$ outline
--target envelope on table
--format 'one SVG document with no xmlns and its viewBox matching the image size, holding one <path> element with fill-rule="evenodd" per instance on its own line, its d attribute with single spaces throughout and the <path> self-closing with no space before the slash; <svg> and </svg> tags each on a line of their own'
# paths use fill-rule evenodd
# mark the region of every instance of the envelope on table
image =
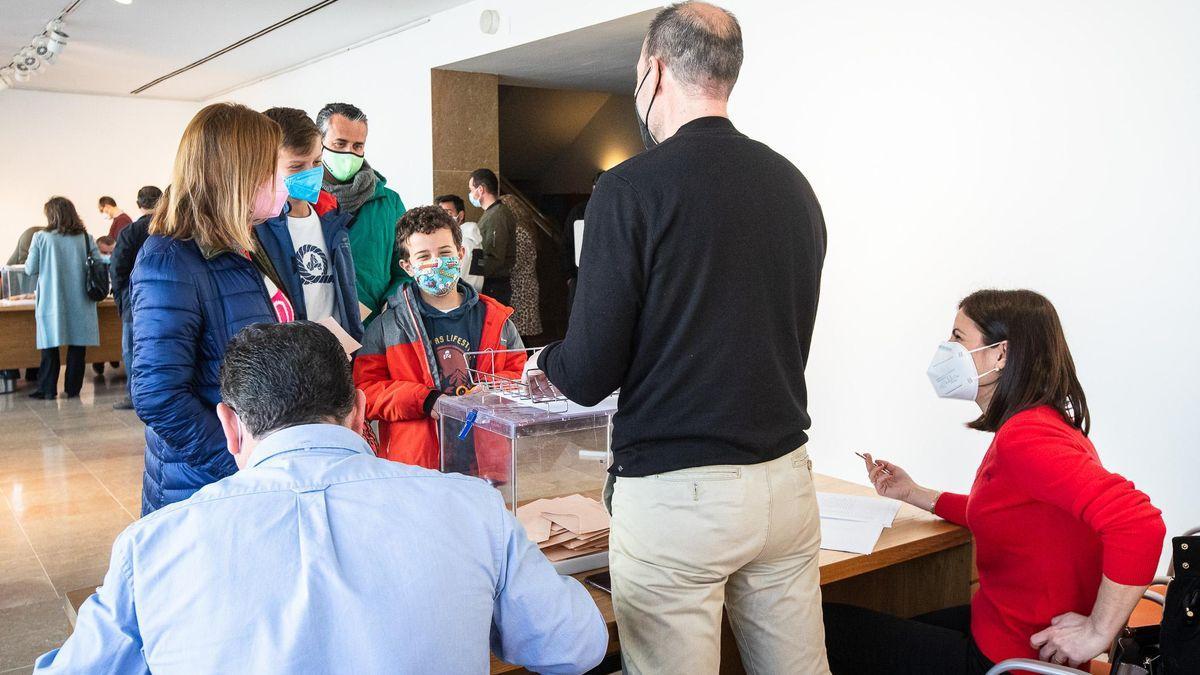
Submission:
<svg viewBox="0 0 1200 675">
<path fill-rule="evenodd" d="M 581 497 L 577 500 L 565 498 L 542 507 L 542 516 L 577 534 L 587 534 L 608 529 L 610 525 L 610 520 L 608 514 L 598 502 Z"/>
<path fill-rule="evenodd" d="M 552 523 L 541 516 L 540 512 L 530 510 L 518 509 L 517 515 L 518 519 L 524 527 L 529 538 L 532 542 L 540 544 L 551 538 L 551 533 Z"/>
</svg>

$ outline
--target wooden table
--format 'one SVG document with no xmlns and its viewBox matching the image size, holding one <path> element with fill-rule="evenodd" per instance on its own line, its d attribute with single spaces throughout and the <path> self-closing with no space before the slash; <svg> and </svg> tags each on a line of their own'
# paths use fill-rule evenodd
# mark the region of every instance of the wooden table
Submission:
<svg viewBox="0 0 1200 675">
<path fill-rule="evenodd" d="M 891 527 L 885 529 L 872 554 L 862 555 L 822 550 L 819 557 L 823 600 L 856 605 L 907 617 L 969 602 L 972 579 L 972 541 L 968 531 L 904 503 Z M 610 638 L 607 654 L 619 653 L 619 641 L 611 596 L 585 584 L 608 626 Z M 874 489 L 816 473 L 815 481 L 818 491 L 874 496 Z M 722 673 L 743 673 L 736 644 L 726 622 L 722 637 Z M 523 669 L 501 661 L 492 656 L 491 673 L 528 672 Z M 575 575 L 580 580 L 594 572 Z"/>
<path fill-rule="evenodd" d="M 896 516 L 893 527 L 885 529 L 873 552 L 869 556 L 821 550 L 820 568 L 823 599 L 866 607 L 907 617 L 969 602 L 972 579 L 972 540 L 967 530 L 939 519 L 924 511 L 905 504 Z M 619 653 L 619 640 L 611 595 L 585 584 L 609 629 L 608 656 Z M 818 491 L 865 495 L 875 495 L 871 488 L 816 473 L 815 481 Z M 726 622 L 722 637 L 722 673 L 743 673 L 736 644 Z M 76 610 L 96 588 L 90 586 L 67 593 L 65 605 L 73 626 Z M 501 661 L 492 656 L 491 673 L 528 672 L 521 668 Z M 575 575 L 580 580 L 596 571 Z"/>
<path fill-rule="evenodd" d="M 40 361 L 40 353 L 36 346 L 36 326 L 33 303 L 16 305 L 0 305 L 0 369 L 17 369 L 38 367 Z M 87 348 L 85 363 L 117 362 L 124 360 L 121 353 L 122 321 L 112 297 L 99 302 L 97 307 L 99 324 L 100 345 Z"/>
</svg>

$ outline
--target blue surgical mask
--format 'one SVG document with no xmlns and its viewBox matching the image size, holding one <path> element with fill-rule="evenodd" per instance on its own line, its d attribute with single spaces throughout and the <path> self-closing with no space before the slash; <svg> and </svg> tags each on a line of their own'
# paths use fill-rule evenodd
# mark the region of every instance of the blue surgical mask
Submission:
<svg viewBox="0 0 1200 675">
<path fill-rule="evenodd" d="M 318 200 L 323 178 L 324 167 L 319 166 L 287 176 L 284 181 L 288 194 L 292 198 L 307 202 L 314 203 Z"/>
<path fill-rule="evenodd" d="M 474 207 L 478 208 L 482 208 L 481 201 L 475 197 L 473 193 L 469 193 L 468 197 L 469 201 Z"/>
<path fill-rule="evenodd" d="M 421 266 L 413 265 L 413 276 L 417 285 L 422 291 L 438 297 L 447 295 L 456 285 L 461 275 L 461 262 L 457 256 L 445 256 L 421 264 Z"/>
</svg>

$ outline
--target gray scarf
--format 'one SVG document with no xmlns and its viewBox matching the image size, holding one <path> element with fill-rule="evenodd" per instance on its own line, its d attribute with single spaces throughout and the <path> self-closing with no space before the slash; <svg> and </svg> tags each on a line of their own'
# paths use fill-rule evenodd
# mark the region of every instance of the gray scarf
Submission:
<svg viewBox="0 0 1200 675">
<path fill-rule="evenodd" d="M 364 161 L 359 171 L 346 183 L 332 182 L 328 180 L 323 183 L 323 188 L 332 194 L 337 200 L 341 210 L 356 215 L 361 206 L 374 194 L 377 178 L 375 173 L 368 163 Z M 326 178 L 330 178 L 327 173 Z"/>
</svg>

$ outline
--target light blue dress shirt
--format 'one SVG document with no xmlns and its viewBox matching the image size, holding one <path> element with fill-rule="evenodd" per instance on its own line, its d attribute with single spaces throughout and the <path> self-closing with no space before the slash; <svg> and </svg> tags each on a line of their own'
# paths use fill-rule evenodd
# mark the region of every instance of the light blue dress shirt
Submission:
<svg viewBox="0 0 1200 675">
<path fill-rule="evenodd" d="M 503 504 L 500 493 L 482 481 L 377 459 L 357 434 L 335 425 L 302 425 L 272 433 L 255 448 L 248 467 L 130 525 L 114 542 L 111 565 L 101 588 L 80 609 L 75 632 L 62 647 L 38 658 L 36 672 L 109 673 L 486 673 L 489 667 L 489 648 L 504 660 L 544 673 L 579 673 L 598 665 L 608 645 L 607 629 L 589 593 L 573 578 L 559 576 Z"/>
</svg>

